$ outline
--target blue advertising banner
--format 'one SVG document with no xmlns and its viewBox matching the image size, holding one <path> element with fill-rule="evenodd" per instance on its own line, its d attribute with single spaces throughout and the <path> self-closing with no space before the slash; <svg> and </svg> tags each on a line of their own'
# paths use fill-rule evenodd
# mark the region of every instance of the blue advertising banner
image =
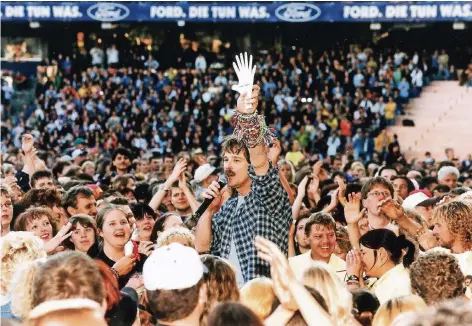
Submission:
<svg viewBox="0 0 472 326">
<path fill-rule="evenodd" d="M 158 22 L 183 20 L 190 22 L 288 22 L 292 23 L 311 22 L 416 22 L 439 21 L 472 21 L 472 2 L 460 1 L 448 2 L 444 1 L 440 2 L 295 2 L 171 2 L 142 2 L 138 3 L 124 2 L 7 2 L 1 1 L 1 22 L 30 21 L 71 21 L 84 22 L 88 21 L 111 22 L 127 21 Z"/>
</svg>

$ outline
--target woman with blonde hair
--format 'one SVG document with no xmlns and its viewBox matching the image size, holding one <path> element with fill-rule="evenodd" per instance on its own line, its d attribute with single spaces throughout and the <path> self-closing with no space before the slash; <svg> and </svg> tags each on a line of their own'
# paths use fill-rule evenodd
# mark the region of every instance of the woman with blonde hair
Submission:
<svg viewBox="0 0 472 326">
<path fill-rule="evenodd" d="M 201 320 L 203 325 L 206 325 L 207 320 L 206 320 L 209 313 L 217 303 L 229 301 L 238 302 L 240 298 L 236 277 L 233 267 L 228 262 L 221 258 L 207 254 L 200 257 L 202 262 L 208 270 L 208 273 L 204 273 L 204 280 L 207 286 L 207 299 L 205 303 L 204 311 Z"/>
<path fill-rule="evenodd" d="M 242 287 L 240 291 L 241 297 L 241 303 L 249 308 L 262 320 L 264 320 L 270 315 L 275 298 L 275 294 L 273 290 L 273 284 L 271 279 L 265 277 L 262 277 L 251 280 Z"/>
<path fill-rule="evenodd" d="M 10 284 L 15 271 L 19 268 L 21 264 L 40 258 L 44 258 L 47 256 L 45 251 L 43 249 L 43 242 L 36 236 L 29 232 L 11 232 L 0 239 L 0 258 L 2 262 L 0 268 L 0 273 L 1 277 L 0 282 L 0 295 L 1 317 L 4 318 L 12 318 L 14 317 L 11 311 L 11 291 Z"/>
<path fill-rule="evenodd" d="M 397 316 L 405 312 L 413 311 L 417 311 L 427 307 L 427 306 L 423 299 L 416 295 L 409 295 L 407 296 L 399 297 L 391 299 L 385 302 L 380 306 L 375 315 L 373 321 L 372 326 L 390 326 Z"/>
<path fill-rule="evenodd" d="M 326 263 L 318 262 L 313 262 L 312 266 L 304 272 L 303 279 L 303 284 L 317 290 L 325 300 L 329 310 L 329 313 L 333 321 L 337 322 L 337 325 L 351 325 L 355 324 L 355 320 L 352 311 L 353 304 L 352 299 L 352 295 L 339 279 L 337 275 L 331 272 L 330 268 Z"/>
</svg>

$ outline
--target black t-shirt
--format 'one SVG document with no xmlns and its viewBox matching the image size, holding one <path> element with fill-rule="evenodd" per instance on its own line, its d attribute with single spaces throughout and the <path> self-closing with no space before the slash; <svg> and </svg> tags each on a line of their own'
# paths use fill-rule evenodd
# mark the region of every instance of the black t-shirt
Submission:
<svg viewBox="0 0 472 326">
<path fill-rule="evenodd" d="M 120 275 L 118 282 L 119 284 L 119 289 L 121 289 L 125 287 L 129 280 L 136 272 L 138 273 L 142 273 L 144 263 L 147 258 L 147 256 L 143 254 L 140 254 L 140 259 L 129 273 L 125 275 Z M 111 268 L 116 262 L 106 256 L 102 248 L 102 250 L 95 257 L 95 259 L 101 260 L 105 263 Z"/>
</svg>

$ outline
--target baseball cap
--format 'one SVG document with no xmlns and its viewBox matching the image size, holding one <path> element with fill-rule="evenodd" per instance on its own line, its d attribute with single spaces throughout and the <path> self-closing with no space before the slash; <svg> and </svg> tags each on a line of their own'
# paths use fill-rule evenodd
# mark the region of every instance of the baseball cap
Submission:
<svg viewBox="0 0 472 326">
<path fill-rule="evenodd" d="M 195 182 L 199 183 L 206 179 L 209 176 L 215 172 L 216 168 L 208 163 L 205 163 L 196 169 L 194 176 L 194 178 Z"/>
<path fill-rule="evenodd" d="M 418 205 L 424 201 L 429 199 L 428 195 L 427 197 L 423 192 L 418 192 L 409 196 L 404 200 L 402 205 L 404 209 L 413 209 Z"/>
<path fill-rule="evenodd" d="M 192 157 L 196 155 L 203 154 L 203 150 L 200 148 L 198 148 L 192 151 L 192 155 L 191 155 Z"/>
<path fill-rule="evenodd" d="M 196 250 L 178 243 L 172 243 L 172 244 L 155 249 L 145 262 L 143 268 L 144 287 L 148 290 L 152 291 L 159 290 L 177 290 L 189 288 L 197 284 L 202 279 L 204 271 L 204 267 Z"/>
<path fill-rule="evenodd" d="M 86 143 L 84 142 L 86 141 L 82 138 L 77 138 L 74 142 L 74 146 L 78 146 L 78 145 Z"/>
<path fill-rule="evenodd" d="M 83 155 L 87 155 L 87 151 L 79 150 L 81 149 L 77 149 L 72 152 L 72 159 L 76 159 L 78 157 Z"/>
<path fill-rule="evenodd" d="M 73 158 L 69 155 L 63 155 L 60 159 L 61 162 L 69 162 L 73 160 Z"/>
</svg>

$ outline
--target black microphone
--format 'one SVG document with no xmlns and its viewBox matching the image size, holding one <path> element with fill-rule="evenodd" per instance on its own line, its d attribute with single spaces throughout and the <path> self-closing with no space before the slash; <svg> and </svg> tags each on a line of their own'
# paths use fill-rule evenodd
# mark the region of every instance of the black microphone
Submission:
<svg viewBox="0 0 472 326">
<path fill-rule="evenodd" d="M 203 202 L 194 214 L 183 223 L 189 228 L 189 229 L 194 230 L 197 224 L 199 219 L 207 209 L 210 205 L 214 198 L 210 198 L 212 199 L 205 199 Z M 220 190 L 226 186 L 227 184 L 227 177 L 223 174 L 219 176 L 218 183 L 220 186 Z"/>
<path fill-rule="evenodd" d="M 207 209 L 210 205 L 214 199 L 215 198 L 210 198 L 212 199 L 205 199 L 198 209 L 197 210 L 193 215 L 194 218 L 199 219 Z M 227 184 L 227 177 L 223 174 L 219 177 L 218 181 L 219 187 L 220 185 L 220 190 L 224 188 Z"/>
</svg>

